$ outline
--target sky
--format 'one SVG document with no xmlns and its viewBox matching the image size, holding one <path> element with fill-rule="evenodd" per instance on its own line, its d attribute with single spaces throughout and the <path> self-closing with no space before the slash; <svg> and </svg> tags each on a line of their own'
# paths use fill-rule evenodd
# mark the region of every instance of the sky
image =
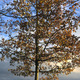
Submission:
<svg viewBox="0 0 80 80">
<path fill-rule="evenodd" d="M 7 70 L 10 68 L 12 68 L 9 63 L 9 60 L 5 60 L 4 62 L 0 62 L 0 80 L 34 80 L 34 77 L 30 78 L 31 77 L 25 77 L 25 78 L 21 76 L 16 76 L 9 71 Z M 67 75 L 67 76 L 63 74 L 59 75 L 59 80 L 80 80 L 80 68 L 75 68 L 75 69 L 71 74 Z"/>
<path fill-rule="evenodd" d="M 31 77 L 25 77 L 25 78 L 21 76 L 16 76 L 9 71 L 7 70 L 11 68 L 12 68 L 9 63 L 9 60 L 7 59 L 3 62 L 0 61 L 0 80 L 34 80 L 34 77 L 30 78 Z M 80 80 L 80 68 L 78 67 L 79 68 L 76 67 L 73 72 L 70 72 L 72 73 L 68 75 L 60 74 L 59 76 L 59 80 Z M 76 36 L 80 36 L 80 28 L 74 33 L 72 34 L 75 34 Z M 7 37 L 3 35 L 1 36 L 0 37 L 0 38 L 3 37 L 6 39 L 7 39 Z"/>
<path fill-rule="evenodd" d="M 6 60 L 3 62 L 0 61 L 0 80 L 34 80 L 34 78 L 26 77 L 25 78 L 21 76 L 16 76 L 9 71 L 7 70 L 12 67 L 10 66 L 9 61 L 10 60 Z M 75 69 L 71 74 L 67 75 L 67 76 L 63 74 L 59 75 L 59 80 L 80 80 L 80 68 L 75 68 Z M 76 31 L 78 32 L 72 33 L 75 34 L 76 36 L 80 36 L 80 28 Z M 0 35 L 0 39 L 3 38 L 8 39 L 6 38 L 9 38 L 4 35 Z M 79 14 L 79 10 L 77 10 L 78 15 Z M 1 0 L 0 1 L 1 3 Z"/>
</svg>

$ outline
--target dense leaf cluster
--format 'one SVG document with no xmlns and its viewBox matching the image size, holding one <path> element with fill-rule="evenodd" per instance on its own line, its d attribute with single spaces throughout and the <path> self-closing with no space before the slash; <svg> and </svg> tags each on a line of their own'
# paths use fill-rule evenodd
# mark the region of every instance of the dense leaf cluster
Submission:
<svg viewBox="0 0 80 80">
<path fill-rule="evenodd" d="M 7 7 L 5 10 L 3 7 L 1 11 L 0 9 L 0 13 L 1 15 L 6 17 L 10 17 L 11 19 L 6 22 L 2 23 L 2 19 L 0 18 L 1 19 L 0 32 L 3 34 L 7 34 L 9 38 L 9 39 L 6 40 L 3 38 L 0 43 L 1 44 L 0 47 L 1 47 L 0 52 L 1 56 L 0 60 L 4 60 L 6 55 L 7 58 L 10 58 L 10 64 L 13 65 L 17 62 L 18 67 L 17 65 L 16 69 L 10 69 L 12 73 L 16 74 L 14 75 L 33 76 L 35 72 L 36 77 L 37 77 L 38 72 L 39 72 L 48 76 L 46 77 L 41 77 L 40 80 L 54 80 L 54 79 L 58 80 L 57 74 L 62 73 L 69 74 L 76 66 L 80 66 L 80 44 L 79 37 L 72 35 L 72 32 L 76 31 L 78 29 L 79 23 L 79 16 L 76 15 L 76 10 L 79 6 L 80 5 L 79 0 L 13 0 L 13 2 L 7 3 Z M 54 66 L 49 63 L 53 62 L 54 64 Z M 45 65 L 49 67 L 49 70 L 46 66 L 45 68 L 44 65 Z M 61 66 L 57 65 L 59 62 Z M 36 80 L 38 79 L 35 78 L 35 79 Z M 48 64 L 45 63 L 47 62 Z M 43 66 L 43 62 L 44 64 Z"/>
</svg>

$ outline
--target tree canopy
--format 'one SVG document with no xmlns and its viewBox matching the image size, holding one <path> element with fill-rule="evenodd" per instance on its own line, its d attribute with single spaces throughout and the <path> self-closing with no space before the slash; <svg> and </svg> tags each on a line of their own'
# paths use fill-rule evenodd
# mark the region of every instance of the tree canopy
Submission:
<svg viewBox="0 0 80 80">
<path fill-rule="evenodd" d="M 0 27 L 0 31 L 3 35 L 7 34 L 8 35 L 8 39 L 6 40 L 3 38 L 0 43 L 1 50 L 0 51 L 1 56 L 0 60 L 4 60 L 6 55 L 7 58 L 10 58 L 10 64 L 12 65 L 16 64 L 17 65 L 16 69 L 10 69 L 12 73 L 13 73 L 16 75 L 29 76 L 33 76 L 35 73 L 35 80 L 38 80 L 38 75 L 40 75 L 37 73 L 44 74 L 45 74 L 45 77 L 43 77 L 39 78 L 41 80 L 52 80 L 58 79 L 57 75 L 61 73 L 69 74 L 72 70 L 73 71 L 76 66 L 80 66 L 80 42 L 79 37 L 76 36 L 71 33 L 74 32 L 78 29 L 80 18 L 77 14 L 76 11 L 80 5 L 80 1 L 78 0 L 13 0 L 13 1 L 9 3 L 6 2 L 6 9 L 4 6 L 0 11 L 1 16 L 0 19 L 1 19 L 0 22 L 1 23 Z M 4 19 L 3 20 L 3 16 L 10 18 L 10 20 L 6 21 L 6 23 Z M 54 66 L 53 66 L 49 63 L 53 62 L 54 64 Z M 48 69 L 43 65 L 49 66 L 49 69 Z M 59 63 L 60 63 L 61 67 L 58 65 L 56 64 Z"/>
</svg>

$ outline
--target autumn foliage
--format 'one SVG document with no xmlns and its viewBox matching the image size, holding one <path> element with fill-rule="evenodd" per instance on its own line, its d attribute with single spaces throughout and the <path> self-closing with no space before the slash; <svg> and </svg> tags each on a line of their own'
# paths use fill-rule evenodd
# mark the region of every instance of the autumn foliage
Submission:
<svg viewBox="0 0 80 80">
<path fill-rule="evenodd" d="M 0 13 L 3 17 L 3 15 L 6 17 L 10 17 L 11 19 L 6 22 L 2 23 L 3 25 L 4 23 L 4 27 L 0 26 L 1 29 L 0 32 L 8 35 L 8 39 L 7 40 L 3 39 L 1 41 L 1 48 L 0 53 L 2 56 L 0 59 L 3 60 L 5 59 L 5 55 L 8 58 L 10 58 L 10 64 L 13 65 L 17 62 L 18 67 L 17 65 L 16 69 L 10 69 L 10 71 L 16 75 L 28 76 L 32 76 L 35 75 L 35 80 L 38 80 L 38 73 L 42 74 L 41 75 L 45 74 L 45 77 L 39 77 L 40 80 L 58 80 L 58 74 L 63 73 L 68 74 L 72 71 L 73 71 L 76 66 L 80 66 L 80 44 L 79 37 L 76 36 L 71 33 L 74 32 L 78 29 L 79 23 L 79 16 L 77 16 L 76 10 L 79 6 L 79 0 L 12 0 L 14 1 L 7 4 L 7 9 L 4 9 L 0 10 Z M 47 68 L 42 65 L 44 62 L 44 66 L 46 62 L 50 64 L 46 65 L 52 68 L 49 69 Z M 52 61 L 54 64 L 53 68 L 51 64 Z M 57 65 L 59 62 L 61 66 Z M 2 28 L 5 28 L 3 31 Z"/>
</svg>

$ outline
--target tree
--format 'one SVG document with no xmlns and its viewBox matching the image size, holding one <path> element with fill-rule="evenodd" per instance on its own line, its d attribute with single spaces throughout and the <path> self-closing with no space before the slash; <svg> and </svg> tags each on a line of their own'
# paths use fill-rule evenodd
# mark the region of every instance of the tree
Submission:
<svg viewBox="0 0 80 80">
<path fill-rule="evenodd" d="M 59 73 L 63 73 L 68 74 L 76 67 L 74 66 L 80 66 L 80 57 L 79 59 L 80 51 L 80 45 L 79 37 L 72 35 L 72 31 L 74 31 L 78 28 L 79 22 L 79 18 L 77 15 L 75 16 L 76 9 L 79 5 L 79 0 L 38 0 L 12 0 L 14 1 L 8 4 L 7 3 L 7 8 L 5 9 L 0 10 L 0 14 L 5 16 L 8 17 L 12 17 L 12 19 L 11 20 L 6 22 L 4 26 L 4 29 L 6 26 L 6 28 L 3 32 L 9 35 L 9 39 L 7 40 L 2 39 L 0 53 L 2 56 L 1 60 L 5 60 L 4 59 L 5 56 L 11 58 L 10 63 L 12 66 L 16 62 L 19 64 L 16 69 L 11 69 L 11 72 L 15 74 L 16 75 L 21 75 L 26 76 L 31 75 L 31 76 L 35 74 L 35 80 L 38 80 L 39 72 L 43 74 L 47 75 L 46 80 L 58 79 L 57 76 Z M 50 62 L 54 62 L 55 64 L 51 69 L 46 69 L 42 64 L 46 62 L 47 60 L 48 65 L 51 66 L 50 63 Z M 60 66 L 62 67 L 60 67 L 56 64 L 59 63 L 62 62 L 64 63 Z M 45 80 L 43 77 L 39 79 L 41 80 Z M 16 33 L 18 33 L 18 35 L 13 35 Z M 1 25 L 1 29 L 3 28 Z M 35 71 L 34 69 L 35 66 Z M 53 73 L 55 74 L 50 74 Z M 2 32 L 2 30 L 0 31 Z"/>
</svg>

